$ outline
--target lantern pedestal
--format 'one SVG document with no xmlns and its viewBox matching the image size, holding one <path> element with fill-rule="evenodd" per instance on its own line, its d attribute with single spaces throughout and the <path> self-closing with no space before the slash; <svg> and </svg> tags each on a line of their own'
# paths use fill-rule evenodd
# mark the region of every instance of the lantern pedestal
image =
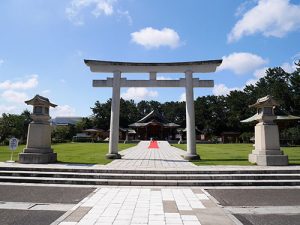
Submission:
<svg viewBox="0 0 300 225">
<path fill-rule="evenodd" d="M 262 166 L 281 166 L 288 165 L 288 156 L 283 154 L 283 153 L 280 149 L 279 137 L 278 126 L 273 123 L 269 123 L 259 122 L 255 127 L 255 150 L 252 151 L 252 154 L 249 154 L 249 158 L 248 158 L 251 163 L 255 163 Z"/>
<path fill-rule="evenodd" d="M 49 124 L 50 123 L 31 123 L 29 126 L 28 130 L 27 145 L 23 152 L 19 154 L 19 161 L 20 163 L 31 164 L 48 163 L 52 163 L 57 161 L 57 157 L 56 153 L 54 153 L 52 148 L 51 147 L 51 128 Z"/>
<path fill-rule="evenodd" d="M 52 103 L 47 98 L 37 95 L 32 99 L 24 102 L 29 105 L 33 105 L 33 113 L 30 115 L 33 121 L 29 125 L 28 129 L 27 142 L 26 148 L 19 155 L 19 163 L 32 164 L 53 163 L 57 161 L 57 154 L 53 152 L 53 150 L 51 147 L 51 127 L 49 121 L 50 118 L 49 113 L 49 107 L 56 107 L 56 105 Z"/>
</svg>

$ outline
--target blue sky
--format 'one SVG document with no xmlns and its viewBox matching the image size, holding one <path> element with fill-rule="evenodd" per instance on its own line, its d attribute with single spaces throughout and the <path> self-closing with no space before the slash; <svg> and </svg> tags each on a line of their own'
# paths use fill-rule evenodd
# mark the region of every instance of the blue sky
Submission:
<svg viewBox="0 0 300 225">
<path fill-rule="evenodd" d="M 268 67 L 281 66 L 288 72 L 294 71 L 293 61 L 300 58 L 299 42 L 300 38 L 300 0 L 230 0 L 189 0 L 185 1 L 175 0 L 25 0 L 2 0 L 0 6 L 0 113 L 19 113 L 28 108 L 24 102 L 37 94 L 47 97 L 58 106 L 50 112 L 52 116 L 88 116 L 92 113 L 90 109 L 97 100 L 104 102 L 111 97 L 111 88 L 92 88 L 92 79 L 104 79 L 111 74 L 99 74 L 90 72 L 83 59 L 147 62 L 163 62 L 223 59 L 223 63 L 215 73 L 193 75 L 203 79 L 214 79 L 215 88 L 194 89 L 195 97 L 212 94 L 217 95 L 227 95 L 230 90 L 241 89 L 247 84 L 256 82 Z M 122 88 L 121 94 L 125 99 L 167 101 L 184 100 L 184 89 L 152 88 Z M 159 74 L 160 79 L 178 79 L 183 74 Z M 130 79 L 146 79 L 146 74 L 125 75 Z"/>
</svg>

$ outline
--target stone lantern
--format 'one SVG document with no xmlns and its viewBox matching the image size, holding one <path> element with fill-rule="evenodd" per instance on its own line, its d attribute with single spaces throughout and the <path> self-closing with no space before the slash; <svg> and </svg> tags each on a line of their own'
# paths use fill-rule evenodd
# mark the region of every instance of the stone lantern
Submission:
<svg viewBox="0 0 300 225">
<path fill-rule="evenodd" d="M 283 153 L 280 149 L 279 135 L 278 126 L 273 122 L 277 118 L 274 112 L 274 108 L 279 105 L 273 98 L 272 96 L 268 95 L 262 98 L 259 98 L 255 104 L 248 106 L 250 107 L 254 107 L 257 109 L 257 113 L 253 116 L 241 122 L 247 122 L 258 121 L 255 127 L 255 142 L 254 146 L 255 148 L 249 156 L 249 161 L 258 165 L 267 166 L 281 166 L 288 165 L 288 156 L 283 154 Z"/>
<path fill-rule="evenodd" d="M 49 163 L 56 162 L 58 156 L 53 151 L 51 147 L 51 132 L 49 110 L 50 107 L 55 107 L 58 106 L 50 102 L 48 98 L 43 97 L 39 95 L 34 96 L 36 97 L 24 102 L 27 104 L 33 106 L 33 113 L 30 115 L 33 121 L 29 125 L 27 139 L 27 143 L 26 147 L 23 152 L 19 154 L 19 163 L 32 163 L 36 164 L 41 163 Z"/>
</svg>

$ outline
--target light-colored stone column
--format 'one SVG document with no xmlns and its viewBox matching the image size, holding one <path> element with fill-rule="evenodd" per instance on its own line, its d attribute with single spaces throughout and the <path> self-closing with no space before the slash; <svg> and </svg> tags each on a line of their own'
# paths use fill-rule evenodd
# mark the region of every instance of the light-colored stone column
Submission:
<svg viewBox="0 0 300 225">
<path fill-rule="evenodd" d="M 121 156 L 118 152 L 119 132 L 119 124 L 120 104 L 120 88 L 121 72 L 119 71 L 115 71 L 113 75 L 113 82 L 112 95 L 111 110 L 110 127 L 109 148 L 109 152 L 106 156 L 107 158 L 112 159 L 116 159 L 121 158 Z"/>
<path fill-rule="evenodd" d="M 193 83 L 193 72 L 191 71 L 186 71 L 185 73 L 185 77 L 186 87 L 185 85 L 186 93 L 186 128 L 187 136 L 186 134 L 187 142 L 187 152 L 184 157 L 185 159 L 192 160 L 199 160 L 200 158 L 196 151 L 196 145 L 195 124 L 195 119 L 194 104 Z"/>
</svg>

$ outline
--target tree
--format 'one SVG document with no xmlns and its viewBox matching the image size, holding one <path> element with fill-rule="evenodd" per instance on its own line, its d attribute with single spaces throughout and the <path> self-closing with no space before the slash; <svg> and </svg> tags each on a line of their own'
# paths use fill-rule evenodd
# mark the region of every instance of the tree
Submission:
<svg viewBox="0 0 300 225">
<path fill-rule="evenodd" d="M 300 59 L 299 61 L 294 64 L 297 66 L 297 67 L 295 71 L 291 74 L 290 79 L 290 89 L 292 97 L 292 102 L 293 108 L 290 112 L 296 115 L 300 115 Z"/>
<path fill-rule="evenodd" d="M 249 96 L 246 92 L 240 91 L 234 90 L 236 91 L 231 91 L 229 95 L 226 98 L 226 107 L 227 119 L 227 123 L 226 125 L 228 130 L 233 131 L 237 131 L 241 132 L 246 131 L 251 131 L 253 128 L 246 124 L 241 123 L 240 121 L 251 116 L 255 114 L 255 110 L 250 108 L 249 109 L 249 105 L 253 103 L 249 101 Z"/>
<path fill-rule="evenodd" d="M 60 143 L 62 142 L 66 142 L 67 140 L 71 140 L 72 137 L 70 137 L 71 135 L 70 128 L 71 130 L 70 126 L 58 126 L 53 130 L 51 136 L 53 140 L 54 138 L 54 142 Z"/>
<path fill-rule="evenodd" d="M 152 110 L 150 105 L 148 101 L 143 100 L 141 101 L 137 104 L 137 109 L 139 113 L 141 118 L 145 116 L 151 112 L 151 110 Z"/>
<path fill-rule="evenodd" d="M 137 107 L 133 100 L 125 100 L 121 98 L 120 103 L 120 127 L 128 127 L 128 125 L 133 123 L 140 119 L 139 117 L 139 113 L 137 109 Z"/>
<path fill-rule="evenodd" d="M 94 127 L 94 124 L 92 119 L 87 117 L 83 117 L 82 120 L 78 121 L 75 126 L 76 133 L 81 133 L 83 130 L 88 129 Z"/>
<path fill-rule="evenodd" d="M 1 143 L 8 138 L 13 137 L 15 137 L 21 140 L 22 142 L 22 138 L 24 135 L 24 126 L 25 116 L 22 115 L 8 114 L 3 113 L 1 118 L 0 119 L 0 143 Z"/>
<path fill-rule="evenodd" d="M 24 121 L 23 132 L 22 139 L 25 140 L 27 139 L 28 128 L 30 123 L 32 122 L 32 120 L 30 116 L 31 113 L 26 109 L 27 110 L 25 110 L 21 113 L 21 117 L 22 116 L 24 117 Z"/>
<path fill-rule="evenodd" d="M 95 106 L 91 108 L 93 113 L 92 119 L 94 123 L 95 127 L 100 128 L 105 130 L 109 129 L 110 119 L 111 103 L 111 99 L 110 99 L 105 103 L 103 103 L 103 104 L 98 101 L 96 101 Z"/>
</svg>

